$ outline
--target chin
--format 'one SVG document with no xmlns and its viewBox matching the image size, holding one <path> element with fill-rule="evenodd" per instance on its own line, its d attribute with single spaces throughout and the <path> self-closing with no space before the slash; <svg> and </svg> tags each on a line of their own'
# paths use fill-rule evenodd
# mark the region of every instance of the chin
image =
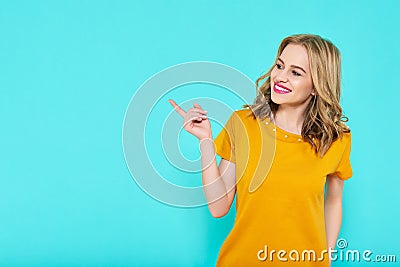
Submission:
<svg viewBox="0 0 400 267">
<path fill-rule="evenodd" d="M 272 92 L 271 95 L 271 101 L 275 103 L 276 104 L 285 104 L 288 102 L 281 98 L 280 95 L 275 94 L 277 93 Z"/>
</svg>

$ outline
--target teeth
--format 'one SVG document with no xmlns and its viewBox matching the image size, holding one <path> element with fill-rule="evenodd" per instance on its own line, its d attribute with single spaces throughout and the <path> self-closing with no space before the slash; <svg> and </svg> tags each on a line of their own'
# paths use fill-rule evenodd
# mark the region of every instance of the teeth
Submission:
<svg viewBox="0 0 400 267">
<path fill-rule="evenodd" d="M 286 92 L 290 92 L 290 90 L 283 88 L 277 85 L 276 84 L 276 88 L 279 90 Z"/>
</svg>

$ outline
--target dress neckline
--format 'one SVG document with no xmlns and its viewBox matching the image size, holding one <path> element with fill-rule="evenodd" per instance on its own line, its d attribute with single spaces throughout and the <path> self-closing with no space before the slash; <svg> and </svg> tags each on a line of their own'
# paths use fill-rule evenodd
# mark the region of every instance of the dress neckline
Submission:
<svg viewBox="0 0 400 267">
<path fill-rule="evenodd" d="M 258 119 L 262 124 L 266 125 L 267 133 L 276 137 L 276 139 L 287 142 L 300 143 L 304 143 L 304 141 L 302 135 L 297 134 L 290 132 L 287 131 L 277 126 L 273 123 L 269 117 L 266 117 L 264 120 Z"/>
</svg>

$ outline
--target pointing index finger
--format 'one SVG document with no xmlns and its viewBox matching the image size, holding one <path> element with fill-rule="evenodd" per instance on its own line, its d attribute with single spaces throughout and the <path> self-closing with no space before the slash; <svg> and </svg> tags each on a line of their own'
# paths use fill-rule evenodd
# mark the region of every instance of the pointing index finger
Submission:
<svg viewBox="0 0 400 267">
<path fill-rule="evenodd" d="M 175 111 L 183 117 L 187 114 L 186 113 L 183 109 L 178 106 L 174 100 L 170 99 L 168 100 L 170 104 L 174 107 Z"/>
</svg>

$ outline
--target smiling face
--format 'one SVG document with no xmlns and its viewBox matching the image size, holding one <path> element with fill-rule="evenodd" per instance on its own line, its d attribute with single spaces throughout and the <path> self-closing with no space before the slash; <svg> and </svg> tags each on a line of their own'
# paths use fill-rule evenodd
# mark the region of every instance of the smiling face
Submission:
<svg viewBox="0 0 400 267">
<path fill-rule="evenodd" d="M 271 98 L 274 103 L 281 105 L 297 106 L 308 103 L 314 93 L 313 84 L 312 80 L 308 55 L 306 48 L 302 45 L 289 43 L 284 49 L 278 58 L 270 76 L 271 84 Z"/>
</svg>

